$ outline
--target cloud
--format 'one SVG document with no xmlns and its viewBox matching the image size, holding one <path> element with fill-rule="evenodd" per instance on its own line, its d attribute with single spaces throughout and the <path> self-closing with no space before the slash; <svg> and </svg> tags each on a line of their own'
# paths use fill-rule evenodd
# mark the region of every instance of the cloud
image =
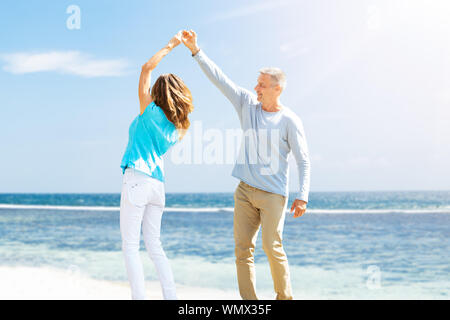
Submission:
<svg viewBox="0 0 450 320">
<path fill-rule="evenodd" d="M 293 3 L 293 1 L 285 0 L 280 0 L 276 1 L 268 1 L 264 2 L 245 6 L 232 10 L 212 16 L 207 22 L 209 23 L 221 21 L 232 20 L 230 19 L 240 18 L 255 14 L 264 11 L 273 10 L 280 7 L 288 5 Z"/>
<path fill-rule="evenodd" d="M 64 74 L 70 74 L 85 77 L 104 77 L 121 76 L 126 74 L 126 69 L 128 65 L 127 61 L 123 59 L 113 59 L 105 60 L 92 58 L 90 55 L 75 51 L 52 51 L 54 52 L 34 53 L 22 53 L 24 52 L 0 55 L 0 59 L 6 63 L 3 67 L 4 71 L 14 74 L 23 74 L 41 72 L 56 72 Z"/>
<path fill-rule="evenodd" d="M 280 52 L 284 54 L 286 58 L 290 58 L 288 59 L 299 57 L 297 56 L 308 54 L 310 50 L 310 48 L 306 46 L 300 41 L 297 40 L 295 41 L 283 43 L 280 47 Z"/>
</svg>

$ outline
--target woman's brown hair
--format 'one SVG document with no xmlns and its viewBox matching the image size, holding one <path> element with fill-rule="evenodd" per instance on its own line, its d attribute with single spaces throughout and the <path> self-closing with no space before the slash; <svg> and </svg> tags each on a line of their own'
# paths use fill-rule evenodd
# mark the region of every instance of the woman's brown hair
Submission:
<svg viewBox="0 0 450 320">
<path fill-rule="evenodd" d="M 156 81 L 152 88 L 151 93 L 152 98 L 156 105 L 162 109 L 169 121 L 171 121 L 179 131 L 182 138 L 190 125 L 190 122 L 188 116 L 194 109 L 191 92 L 180 78 L 173 74 L 162 74 Z"/>
</svg>

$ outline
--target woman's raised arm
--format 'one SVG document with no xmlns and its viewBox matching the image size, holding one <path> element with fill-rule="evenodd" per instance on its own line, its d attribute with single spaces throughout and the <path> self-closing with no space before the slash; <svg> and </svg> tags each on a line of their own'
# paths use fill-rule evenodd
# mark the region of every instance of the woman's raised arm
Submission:
<svg viewBox="0 0 450 320">
<path fill-rule="evenodd" d="M 142 66 L 139 82 L 139 88 L 138 92 L 140 104 L 140 114 L 142 115 L 146 107 L 151 103 L 152 99 L 150 92 L 151 73 L 162 59 L 166 55 L 174 48 L 181 43 L 181 30 L 173 37 L 165 47 L 160 50 Z"/>
</svg>

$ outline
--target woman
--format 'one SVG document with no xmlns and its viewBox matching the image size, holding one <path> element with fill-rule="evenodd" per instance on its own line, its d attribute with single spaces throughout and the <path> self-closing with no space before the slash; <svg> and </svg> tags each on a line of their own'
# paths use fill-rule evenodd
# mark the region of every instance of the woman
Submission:
<svg viewBox="0 0 450 320">
<path fill-rule="evenodd" d="M 163 162 L 162 155 L 184 135 L 190 124 L 188 116 L 193 110 L 192 98 L 191 93 L 180 78 L 172 74 L 161 75 L 156 81 L 150 93 L 150 85 L 151 73 L 162 59 L 166 55 L 181 42 L 181 31 L 171 39 L 167 45 L 153 56 L 142 68 L 139 83 L 140 114 L 133 121 L 129 130 L 129 141 L 121 165 L 124 175 L 121 195 L 120 212 L 120 227 L 122 239 L 122 245 L 128 277 L 132 293 L 132 299 L 146 299 L 143 269 L 139 254 L 139 250 L 141 226 L 147 252 L 154 263 L 162 288 L 164 299 L 176 299 L 175 285 L 171 268 L 167 258 L 161 246 L 160 237 L 161 220 L 165 203 Z"/>
</svg>

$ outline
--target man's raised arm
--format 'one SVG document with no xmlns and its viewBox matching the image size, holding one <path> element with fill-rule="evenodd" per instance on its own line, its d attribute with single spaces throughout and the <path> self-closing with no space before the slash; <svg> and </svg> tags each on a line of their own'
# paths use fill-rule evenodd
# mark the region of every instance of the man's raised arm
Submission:
<svg viewBox="0 0 450 320">
<path fill-rule="evenodd" d="M 243 96 L 249 93 L 244 89 L 238 86 L 226 76 L 216 64 L 210 60 L 202 50 L 201 51 L 197 44 L 197 36 L 194 30 L 189 31 L 183 31 L 182 36 L 182 40 L 188 49 L 192 52 L 192 56 L 196 59 L 203 71 L 210 80 L 230 101 L 234 106 L 239 115 L 241 114 Z"/>
</svg>

